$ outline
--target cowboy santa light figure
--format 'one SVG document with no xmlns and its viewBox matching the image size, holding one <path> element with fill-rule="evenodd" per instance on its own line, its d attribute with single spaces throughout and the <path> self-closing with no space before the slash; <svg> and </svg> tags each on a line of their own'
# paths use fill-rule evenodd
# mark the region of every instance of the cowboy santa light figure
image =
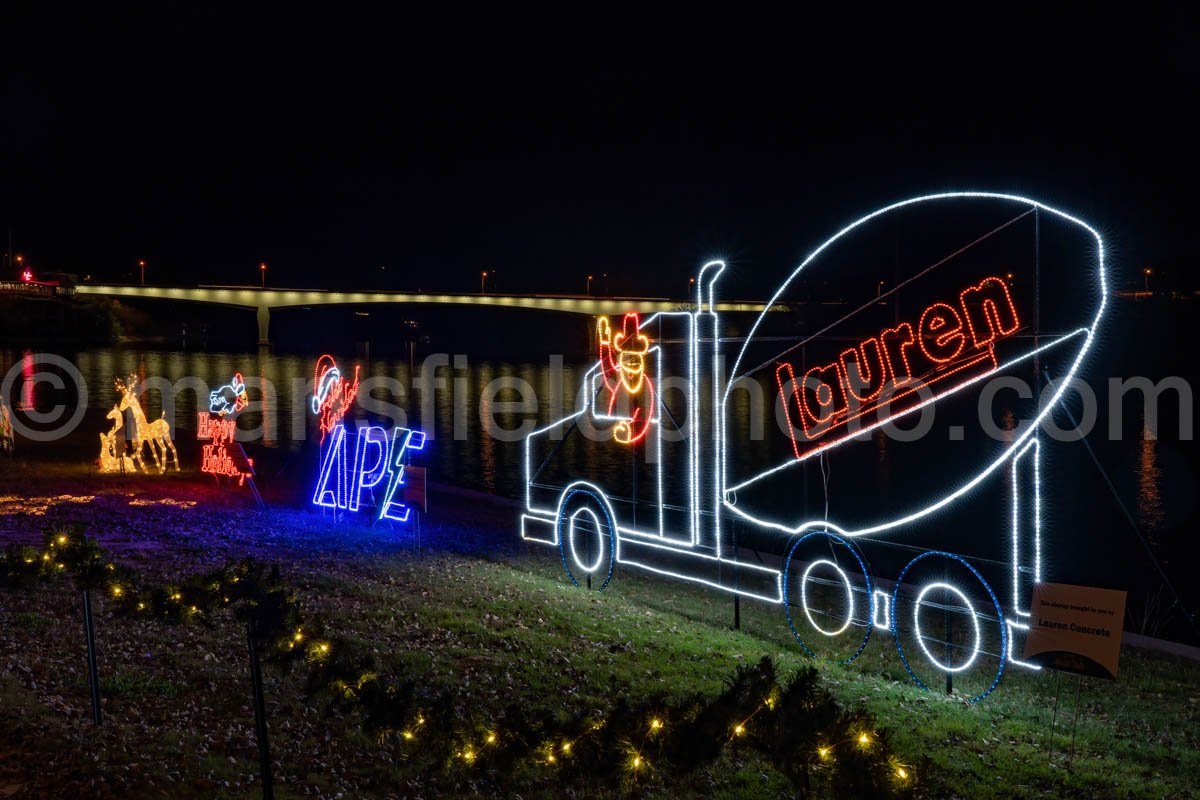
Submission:
<svg viewBox="0 0 1200 800">
<path fill-rule="evenodd" d="M 646 435 L 653 417 L 655 394 L 653 383 L 647 373 L 647 362 L 650 346 L 649 337 L 639 331 L 640 319 L 638 312 L 624 314 L 621 332 L 612 333 L 608 318 L 603 317 L 598 321 L 599 350 L 602 375 L 607 393 L 607 412 L 610 417 L 619 415 L 622 419 L 614 426 L 614 439 L 623 444 L 636 444 Z"/>
</svg>

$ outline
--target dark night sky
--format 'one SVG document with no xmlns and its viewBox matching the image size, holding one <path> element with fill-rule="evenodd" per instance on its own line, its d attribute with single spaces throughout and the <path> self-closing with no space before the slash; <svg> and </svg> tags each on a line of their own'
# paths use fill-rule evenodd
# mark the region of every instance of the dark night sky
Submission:
<svg viewBox="0 0 1200 800">
<path fill-rule="evenodd" d="M 749 269 L 791 264 L 843 222 L 892 200 L 936 189 L 973 188 L 1020 191 L 1079 214 L 1108 232 L 1119 270 L 1154 265 L 1193 286 L 1191 187 L 1197 176 L 1196 128 L 1186 121 L 1197 102 L 1197 45 L 1193 20 L 1173 15 L 1119 18 L 1097 29 L 1081 18 L 1048 19 L 1041 11 L 1011 9 L 1011 17 L 827 19 L 779 15 L 651 20 L 614 11 L 484 19 L 461 12 L 453 18 L 233 19 L 214 14 L 179 20 L 82 21 L 63 27 L 5 24 L 0 134 L 0 226 L 13 226 L 16 250 L 39 266 L 119 279 L 144 257 L 158 282 L 253 282 L 259 260 L 269 261 L 274 284 L 477 290 L 480 269 L 498 269 L 501 290 L 583 291 L 586 273 L 609 272 L 612 292 L 679 293 L 699 261 L 717 255 Z"/>
</svg>

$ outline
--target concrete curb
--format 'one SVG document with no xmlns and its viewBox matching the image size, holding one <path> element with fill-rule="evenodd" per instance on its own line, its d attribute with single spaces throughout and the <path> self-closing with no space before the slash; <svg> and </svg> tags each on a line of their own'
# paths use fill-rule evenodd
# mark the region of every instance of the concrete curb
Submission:
<svg viewBox="0 0 1200 800">
<path fill-rule="evenodd" d="M 1122 635 L 1122 645 L 1161 652 L 1185 658 L 1196 661 L 1200 661 L 1200 647 L 1192 646 L 1171 641 L 1163 640 L 1125 631 Z"/>
</svg>

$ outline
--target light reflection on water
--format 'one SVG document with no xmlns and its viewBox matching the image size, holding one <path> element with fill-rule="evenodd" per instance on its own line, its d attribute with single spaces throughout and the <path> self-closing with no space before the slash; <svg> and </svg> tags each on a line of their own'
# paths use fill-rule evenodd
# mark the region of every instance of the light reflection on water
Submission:
<svg viewBox="0 0 1200 800">
<path fill-rule="evenodd" d="M 420 378 L 422 358 L 365 359 L 351 354 L 339 354 L 339 364 L 363 363 L 363 390 L 354 416 L 361 421 L 371 417 L 362 407 L 378 413 L 395 407 L 402 423 L 424 428 L 436 444 L 421 456 L 445 481 L 513 497 L 522 495 L 523 445 L 483 435 L 483 420 L 493 416 L 500 427 L 509 430 L 544 426 L 572 412 L 587 364 L 565 363 L 557 356 L 541 361 L 475 361 L 463 356 L 444 358 L 448 365 L 437 369 L 432 399 L 413 379 Z M 88 388 L 88 408 L 107 412 L 119 398 L 113 384 L 114 377 L 161 378 L 172 384 L 194 377 L 210 390 L 227 383 L 236 371 L 246 377 L 252 404 L 238 420 L 241 430 L 262 429 L 258 446 L 296 451 L 315 434 L 314 420 L 308 409 L 315 356 L 273 353 L 264 349 L 255 353 L 195 352 L 104 347 L 60 354 L 77 366 Z M 747 450 L 729 454 L 750 464 L 764 464 L 776 456 L 777 438 L 762 433 L 775 419 L 755 419 L 750 407 L 773 395 L 773 387 L 743 385 L 733 393 L 729 431 L 734 440 L 747 443 Z M 1137 517 L 1140 525 L 1155 541 L 1166 523 L 1161 492 L 1164 477 L 1159 463 L 1158 442 L 1142 436 L 1135 468 Z M 37 370 L 29 351 L 0 350 L 0 376 L 15 368 L 22 379 L 20 394 L 9 399 L 18 410 L 43 409 L 61 401 L 47 384 L 29 381 Z M 626 469 L 627 462 L 617 463 L 612 449 L 578 437 L 569 437 L 562 445 L 566 461 L 599 474 Z M 194 436 L 197 409 L 207 408 L 207 395 L 195 387 L 176 392 L 172 425 L 176 438 Z M 875 435 L 879 497 L 887 502 L 893 480 L 887 439 L 879 430 Z M 537 402 L 523 407 L 517 390 L 484 391 L 492 381 L 515 376 L 535 388 Z M 148 418 L 158 418 L 164 409 L 160 392 L 151 390 L 141 399 Z M 1007 430 L 1016 424 L 1010 413 L 1001 422 Z"/>
<path fill-rule="evenodd" d="M 432 399 L 421 389 L 421 357 L 413 364 L 406 358 L 367 360 L 353 354 L 334 354 L 341 365 L 362 363 L 362 390 L 350 419 L 366 420 L 379 415 L 396 415 L 400 423 L 422 428 L 438 443 L 422 456 L 446 481 L 514 497 L 521 493 L 522 445 L 483 435 L 482 416 L 494 414 L 497 425 L 506 430 L 540 426 L 571 413 L 586 366 L 547 359 L 545 363 L 471 360 L 460 355 L 436 370 Z M 255 446 L 296 451 L 318 434 L 308 408 L 316 356 L 270 353 L 186 352 L 105 347 L 60 354 L 76 365 L 87 387 L 87 408 L 107 412 L 119 398 L 113 378 L 161 379 L 176 386 L 171 423 L 176 439 L 194 436 L 197 410 L 208 408 L 207 392 L 227 384 L 237 371 L 245 377 L 251 405 L 239 415 L 239 430 L 262 432 Z M 30 381 L 36 371 L 32 351 L 0 350 L 0 375 L 17 368 L 21 394 L 12 403 L 22 410 L 46 410 L 65 400 L 48 383 Z M 504 388 L 480 401 L 491 381 L 506 377 L 520 378 L 535 387 L 537 406 L 522 406 L 518 391 Z M 570 456 L 604 468 L 611 451 L 588 441 L 571 442 L 565 448 Z M 148 419 L 158 418 L 165 410 L 161 391 L 150 389 L 140 397 Z M 93 422 L 87 421 L 73 436 L 79 436 Z"/>
<path fill-rule="evenodd" d="M 1158 441 L 1150 436 L 1148 430 L 1144 429 L 1139 444 L 1139 457 L 1136 465 L 1137 489 L 1137 515 L 1140 526 L 1152 544 L 1158 544 L 1158 533 L 1164 522 L 1164 514 L 1160 489 L 1162 477 L 1157 458 Z"/>
</svg>

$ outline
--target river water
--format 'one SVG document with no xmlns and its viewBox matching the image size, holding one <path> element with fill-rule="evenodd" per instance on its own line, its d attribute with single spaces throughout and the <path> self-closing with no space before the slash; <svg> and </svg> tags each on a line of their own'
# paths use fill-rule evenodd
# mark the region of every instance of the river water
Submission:
<svg viewBox="0 0 1200 800">
<path fill-rule="evenodd" d="M 371 358 L 368 343 L 359 343 L 334 356 L 346 372 L 361 364 L 362 388 L 350 420 L 405 424 L 424 429 L 432 438 L 420 460 L 434 479 L 517 499 L 523 492 L 524 431 L 551 423 L 575 409 L 587 361 L 539 356 L 504 360 L 412 351 Z M 56 348 L 52 350 L 76 368 L 86 387 L 86 410 L 73 434 L 61 442 L 18 442 L 19 450 L 36 458 L 95 459 L 97 435 L 111 426 L 105 415 L 119 399 L 112 379 L 132 375 L 151 384 L 141 399 L 149 419 L 167 414 L 186 463 L 193 457 L 197 410 L 207 410 L 207 391 L 228 383 L 236 372 L 246 377 L 251 404 L 238 418 L 248 453 L 261 459 L 265 483 L 294 457 L 315 452 L 315 418 L 309 409 L 316 352 L 208 352 L 170 348 L 104 346 L 78 349 Z M 1099 419 L 1088 439 L 1123 503 L 1171 573 L 1182 582 L 1193 551 L 1197 465 L 1194 442 L 1182 439 L 1178 403 L 1171 395 L 1160 403 L 1157 439 L 1145 435 L 1148 421 L 1140 401 L 1127 400 L 1116 417 L 1107 403 L 1108 379 L 1144 375 L 1155 381 L 1191 370 L 1153 343 L 1161 336 L 1194 336 L 1195 317 L 1190 308 L 1127 304 L 1116 315 L 1140 335 L 1107 338 L 1103 357 L 1087 377 L 1099 397 Z M 1046 510 L 1057 538 L 1076 544 L 1057 549 L 1051 576 L 1113 585 L 1125 580 L 1110 569 L 1114 562 L 1140 559 L 1139 578 L 1128 583 L 1153 585 L 1152 567 L 1082 444 L 1054 444 L 1073 456 L 1053 461 L 1073 476 L 1072 487 L 1059 498 L 1047 497 Z M 58 405 L 78 405 L 74 387 L 33 380 L 44 347 L 0 347 L 0 373 L 6 377 L 7 400 L 19 418 Z M 888 437 L 876 434 L 871 457 L 876 466 L 866 479 L 855 475 L 856 490 L 886 499 L 903 481 L 894 474 Z M 599 478 L 628 469 L 628 461 L 601 440 L 569 444 L 571 462 Z M 770 464 L 787 455 L 787 436 L 771 435 L 771 409 L 765 405 L 767 435 L 761 443 L 729 454 L 730 458 Z M 732 432 L 745 432 L 758 425 L 752 403 L 738 403 L 728 424 Z M 816 478 L 846 493 L 853 479 L 844 472 Z M 775 387 L 759 380 L 765 404 L 776 396 Z M 806 510 L 820 509 L 822 498 L 818 488 Z"/>
</svg>

